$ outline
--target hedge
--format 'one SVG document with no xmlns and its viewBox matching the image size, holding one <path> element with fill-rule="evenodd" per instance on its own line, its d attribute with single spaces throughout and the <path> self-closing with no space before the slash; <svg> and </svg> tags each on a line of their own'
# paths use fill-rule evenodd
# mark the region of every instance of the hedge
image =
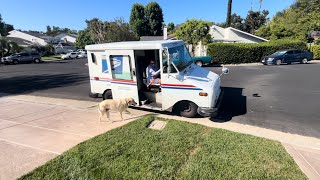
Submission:
<svg viewBox="0 0 320 180">
<path fill-rule="evenodd" d="M 320 45 L 314 45 L 312 46 L 311 46 L 310 50 L 313 54 L 314 59 L 320 59 Z"/>
<path fill-rule="evenodd" d="M 285 40 L 278 40 L 276 41 L 264 42 L 259 44 L 253 43 L 212 43 L 208 45 L 208 53 L 212 58 L 214 63 L 230 64 L 249 63 L 260 62 L 261 57 L 271 54 L 278 50 L 287 49 L 296 49 L 307 50 L 306 43 L 301 41 Z"/>
</svg>

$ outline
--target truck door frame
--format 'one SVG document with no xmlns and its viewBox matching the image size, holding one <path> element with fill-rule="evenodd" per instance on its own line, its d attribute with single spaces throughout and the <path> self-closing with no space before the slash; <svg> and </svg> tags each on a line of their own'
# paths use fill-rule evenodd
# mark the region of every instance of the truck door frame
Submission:
<svg viewBox="0 0 320 180">
<path fill-rule="evenodd" d="M 135 62 L 134 51 L 132 50 L 106 50 L 106 51 L 105 55 L 109 65 L 110 65 L 110 69 L 109 73 L 111 78 L 111 88 L 113 99 L 121 99 L 131 97 L 138 103 L 139 101 L 137 79 L 135 72 L 136 67 L 135 66 Z M 122 68 L 120 71 L 116 72 L 117 68 L 118 67 Z M 114 63 L 114 60 L 117 64 L 116 68 Z M 129 71 L 125 68 L 128 68 L 129 66 Z"/>
</svg>

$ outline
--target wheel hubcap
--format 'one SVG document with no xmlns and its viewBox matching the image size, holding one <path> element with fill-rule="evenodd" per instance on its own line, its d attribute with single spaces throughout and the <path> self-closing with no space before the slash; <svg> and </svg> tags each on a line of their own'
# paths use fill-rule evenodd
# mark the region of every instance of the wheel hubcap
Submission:
<svg viewBox="0 0 320 180">
<path fill-rule="evenodd" d="M 190 112 L 191 110 L 191 106 L 190 105 L 186 105 L 183 107 L 183 111 L 186 112 Z"/>
</svg>

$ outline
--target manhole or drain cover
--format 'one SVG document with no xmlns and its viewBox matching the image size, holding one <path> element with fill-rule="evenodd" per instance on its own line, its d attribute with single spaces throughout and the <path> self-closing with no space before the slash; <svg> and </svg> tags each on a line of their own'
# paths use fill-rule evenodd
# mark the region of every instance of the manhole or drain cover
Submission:
<svg viewBox="0 0 320 180">
<path fill-rule="evenodd" d="M 167 122 L 163 121 L 156 120 L 152 122 L 148 127 L 148 128 L 157 130 L 161 130 L 166 126 Z"/>
</svg>

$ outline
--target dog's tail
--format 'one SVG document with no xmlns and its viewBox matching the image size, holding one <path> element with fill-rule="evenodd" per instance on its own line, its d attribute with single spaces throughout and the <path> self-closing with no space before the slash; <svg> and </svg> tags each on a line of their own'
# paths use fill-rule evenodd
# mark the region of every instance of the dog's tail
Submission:
<svg viewBox="0 0 320 180">
<path fill-rule="evenodd" d="M 99 103 L 96 104 L 91 106 L 89 106 L 85 108 L 90 108 L 98 106 L 99 108 L 98 104 L 99 106 Z"/>
</svg>

